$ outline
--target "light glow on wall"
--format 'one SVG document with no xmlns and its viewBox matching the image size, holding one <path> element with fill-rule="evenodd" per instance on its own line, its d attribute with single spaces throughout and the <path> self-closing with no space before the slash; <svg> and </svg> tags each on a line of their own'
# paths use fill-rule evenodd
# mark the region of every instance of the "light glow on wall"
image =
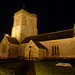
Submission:
<svg viewBox="0 0 75 75">
<path fill-rule="evenodd" d="M 5 34 L 5 36 L 9 36 L 9 34 Z"/>
</svg>

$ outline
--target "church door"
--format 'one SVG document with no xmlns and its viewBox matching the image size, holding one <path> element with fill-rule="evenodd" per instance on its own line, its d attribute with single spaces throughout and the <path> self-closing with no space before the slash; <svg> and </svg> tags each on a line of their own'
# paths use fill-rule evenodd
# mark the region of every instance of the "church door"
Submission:
<svg viewBox="0 0 75 75">
<path fill-rule="evenodd" d="M 31 49 L 29 52 L 29 60 L 33 60 L 33 51 Z"/>
</svg>

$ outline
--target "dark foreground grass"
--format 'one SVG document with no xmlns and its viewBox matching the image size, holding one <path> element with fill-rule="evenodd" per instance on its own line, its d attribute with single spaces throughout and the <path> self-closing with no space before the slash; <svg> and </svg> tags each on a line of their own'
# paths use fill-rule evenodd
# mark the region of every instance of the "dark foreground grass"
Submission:
<svg viewBox="0 0 75 75">
<path fill-rule="evenodd" d="M 75 75 L 75 67 L 74 63 L 73 62 L 75 61 L 70 61 L 72 60 L 68 61 L 42 61 L 33 63 L 35 64 L 36 75 Z M 60 62 L 67 62 L 68 64 L 68 62 L 73 66 L 71 67 L 57 67 L 54 65 Z M 73 64 L 71 64 L 72 62 Z"/>
<path fill-rule="evenodd" d="M 68 61 L 64 60 L 60 61 L 62 60 L 58 61 L 56 60 L 44 61 L 40 61 L 32 62 L 34 61 L 30 62 L 32 61 L 27 61 L 13 60 L 0 60 L 0 75 L 75 75 L 75 60 L 70 60 Z M 73 66 L 71 67 L 57 67 L 54 65 L 60 62 L 66 62 L 71 64 Z"/>
<path fill-rule="evenodd" d="M 26 72 L 24 71 L 28 64 L 28 62 L 24 61 L 12 60 L 0 60 L 0 75 L 22 75 Z M 2 61 L 3 61 L 3 62 L 2 63 Z"/>
</svg>

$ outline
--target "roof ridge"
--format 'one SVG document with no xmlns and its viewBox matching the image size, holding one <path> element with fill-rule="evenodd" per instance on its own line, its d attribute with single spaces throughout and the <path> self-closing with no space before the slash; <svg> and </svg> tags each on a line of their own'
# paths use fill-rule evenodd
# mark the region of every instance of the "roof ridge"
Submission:
<svg viewBox="0 0 75 75">
<path fill-rule="evenodd" d="M 74 29 L 69 29 L 65 30 L 54 32 L 42 34 L 39 35 L 26 37 L 21 43 L 23 43 L 27 42 L 32 39 L 32 40 L 37 41 L 38 41 L 51 40 L 64 38 L 68 38 L 73 37 L 73 33 Z M 69 35 L 66 34 L 70 33 L 69 34 Z"/>
<path fill-rule="evenodd" d="M 43 45 L 38 42 L 39 41 L 32 40 L 38 47 L 42 49 L 46 49 Z"/>
<path fill-rule="evenodd" d="M 19 46 L 19 43 L 17 39 L 13 37 L 9 36 L 6 36 L 6 37 L 11 44 L 18 44 Z"/>
<path fill-rule="evenodd" d="M 73 29 L 66 29 L 68 30 L 64 30 L 53 32 L 47 33 L 36 35 L 37 36 L 45 35 L 48 34 L 52 34 L 62 32 L 70 31 L 71 30 L 75 30 Z M 31 37 L 35 37 L 33 36 L 28 36 Z M 26 38 L 28 38 L 27 36 Z"/>
<path fill-rule="evenodd" d="M 15 37 L 9 36 L 5 36 L 7 37 L 17 39 Z"/>
<path fill-rule="evenodd" d="M 68 30 L 64 30 L 53 32 L 47 33 L 36 35 L 39 36 L 48 34 L 52 34 L 62 32 L 73 30 L 75 29 L 66 29 Z"/>
</svg>

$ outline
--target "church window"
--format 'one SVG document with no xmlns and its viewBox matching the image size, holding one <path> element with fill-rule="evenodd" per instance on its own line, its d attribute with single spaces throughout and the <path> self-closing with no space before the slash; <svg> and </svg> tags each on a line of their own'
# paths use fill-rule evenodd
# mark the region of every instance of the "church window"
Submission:
<svg viewBox="0 0 75 75">
<path fill-rule="evenodd" d="M 59 46 L 52 46 L 52 55 L 59 55 Z"/>
<path fill-rule="evenodd" d="M 54 46 L 52 46 L 52 55 L 54 55 Z"/>
<path fill-rule="evenodd" d="M 57 46 L 57 54 L 59 54 L 59 46 Z"/>
</svg>

